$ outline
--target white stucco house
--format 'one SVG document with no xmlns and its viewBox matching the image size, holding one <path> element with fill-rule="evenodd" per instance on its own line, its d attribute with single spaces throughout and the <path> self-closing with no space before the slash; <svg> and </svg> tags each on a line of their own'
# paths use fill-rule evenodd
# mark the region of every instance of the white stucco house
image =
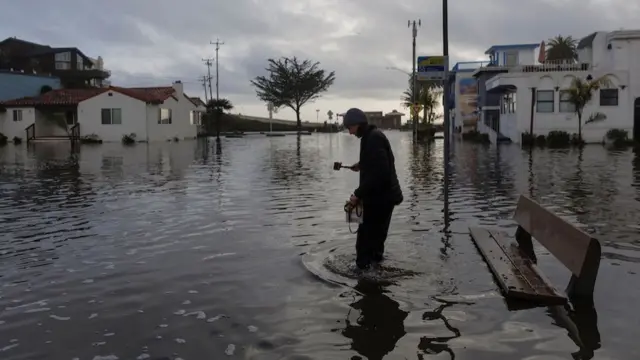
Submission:
<svg viewBox="0 0 640 360">
<path fill-rule="evenodd" d="M 79 131 L 80 136 L 96 136 L 106 142 L 119 142 L 125 134 L 135 133 L 137 141 L 163 141 L 174 138 L 183 139 L 194 139 L 197 133 L 197 126 L 192 123 L 193 114 L 198 108 L 184 93 L 182 83 L 178 81 L 167 87 L 127 88 L 111 86 L 106 88 L 66 89 L 54 90 L 39 96 L 23 98 L 0 102 L 0 131 L 10 139 L 16 136 L 28 141 L 40 138 L 66 138 L 71 131 Z"/>
<path fill-rule="evenodd" d="M 623 129 L 636 139 L 640 139 L 640 61 L 640 30 L 623 30 L 610 32 L 596 32 L 582 39 L 578 45 L 578 62 L 572 63 L 546 61 L 542 63 L 538 62 L 540 46 L 512 49 L 507 45 L 499 52 L 491 53 L 491 65 L 479 68 L 474 74 L 479 82 L 480 107 L 493 97 L 499 97 L 495 111 L 491 105 L 481 109 L 478 130 L 482 132 L 489 132 L 492 138 L 504 136 L 519 144 L 522 134 L 529 132 L 532 126 L 535 135 L 545 135 L 554 130 L 566 131 L 571 134 L 578 132 L 578 122 L 572 106 L 566 99 L 563 91 L 569 88 L 574 78 L 590 79 L 607 76 L 612 83 L 610 87 L 596 92 L 592 100 L 584 109 L 582 134 L 585 142 L 601 142 L 610 128 Z M 607 120 L 584 125 L 586 118 L 597 112 L 606 114 Z M 496 115 L 489 118 L 488 113 L 494 111 Z"/>
<path fill-rule="evenodd" d="M 195 111 L 192 112 L 190 121 L 192 125 L 202 125 L 202 122 L 203 116 L 206 112 L 206 105 L 204 101 L 200 98 L 198 97 L 192 97 L 188 98 L 192 101 L 195 106 L 196 106 Z"/>
</svg>

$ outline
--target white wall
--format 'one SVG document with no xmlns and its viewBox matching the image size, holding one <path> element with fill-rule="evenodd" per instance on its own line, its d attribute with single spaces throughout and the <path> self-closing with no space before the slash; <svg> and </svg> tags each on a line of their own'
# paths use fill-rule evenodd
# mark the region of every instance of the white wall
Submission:
<svg viewBox="0 0 640 360">
<path fill-rule="evenodd" d="M 149 141 L 159 141 L 168 140 L 177 137 L 182 140 L 185 139 L 194 139 L 197 135 L 197 125 L 191 125 L 190 111 L 196 111 L 196 107 L 184 94 L 182 88 L 182 84 L 178 83 L 173 85 L 176 90 L 175 97 L 171 97 L 166 100 L 160 105 L 147 105 L 147 117 L 149 132 Z M 172 120 L 171 124 L 158 124 L 160 108 L 172 109 Z"/>
<path fill-rule="evenodd" d="M 35 123 L 36 114 L 36 110 L 32 108 L 8 108 L 5 113 L 0 113 L 0 133 L 4 134 L 10 142 L 16 136 L 26 141 L 26 133 L 25 129 L 30 125 Z M 13 121 L 13 110 L 22 110 L 22 121 Z"/>
<path fill-rule="evenodd" d="M 147 139 L 146 112 L 146 104 L 141 101 L 122 94 L 115 91 L 108 91 L 104 93 L 84 101 L 78 105 L 78 121 L 80 124 L 80 130 L 81 136 L 95 134 L 101 139 L 106 142 L 120 142 L 124 134 L 136 133 L 137 140 L 141 141 Z M 102 125 L 102 108 L 117 108 L 121 109 L 122 119 L 122 124 L 116 124 Z"/>
</svg>

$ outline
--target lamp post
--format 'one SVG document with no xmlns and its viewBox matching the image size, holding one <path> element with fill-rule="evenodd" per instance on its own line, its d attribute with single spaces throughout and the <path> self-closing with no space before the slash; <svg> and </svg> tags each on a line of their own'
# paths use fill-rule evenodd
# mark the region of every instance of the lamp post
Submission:
<svg viewBox="0 0 640 360">
<path fill-rule="evenodd" d="M 443 113 L 444 119 L 444 182 L 444 206 L 445 228 L 448 228 L 449 220 L 449 198 L 448 200 L 449 182 L 450 142 L 451 141 L 450 126 L 449 103 L 449 85 L 448 80 L 449 64 L 448 57 L 449 53 L 448 48 L 448 0 L 443 0 L 442 4 L 443 30 L 443 55 L 445 58 L 445 63 L 443 87 L 443 95 L 444 109 Z"/>
<path fill-rule="evenodd" d="M 320 109 L 316 109 L 316 115 L 317 113 L 316 122 L 319 122 L 319 113 Z"/>
<path fill-rule="evenodd" d="M 417 28 L 421 26 L 421 20 L 417 19 L 419 20 L 408 21 L 408 27 L 412 27 L 412 82 L 412 102 L 413 104 L 417 103 L 417 88 L 416 65 L 416 46 Z M 417 115 L 414 111 L 413 118 L 413 132 L 414 140 L 417 140 L 417 134 L 418 126 Z"/>
</svg>

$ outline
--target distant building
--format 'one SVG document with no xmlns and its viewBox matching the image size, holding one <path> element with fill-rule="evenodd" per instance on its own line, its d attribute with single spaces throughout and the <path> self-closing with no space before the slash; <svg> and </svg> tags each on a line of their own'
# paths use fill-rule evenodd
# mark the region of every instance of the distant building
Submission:
<svg viewBox="0 0 640 360">
<path fill-rule="evenodd" d="M 12 71 L 0 70 L 0 101 L 2 101 L 30 96 L 35 96 L 40 94 L 44 87 L 48 87 L 55 90 L 61 88 L 61 83 L 59 78 L 50 76 L 19 72 Z"/>
<path fill-rule="evenodd" d="M 110 77 L 110 72 L 101 68 L 97 68 L 94 61 L 77 48 L 73 47 L 53 47 L 35 43 L 11 37 L 0 42 L 0 70 L 24 71 L 30 73 L 51 75 L 59 78 L 63 87 L 67 88 L 98 87 L 103 86 L 103 82 Z M 102 68 L 102 58 L 98 59 Z"/>
<path fill-rule="evenodd" d="M 406 114 L 401 113 L 394 109 L 392 112 L 385 114 L 381 111 L 364 111 L 369 123 L 376 126 L 381 129 L 401 129 L 401 117 Z M 344 114 L 337 114 L 337 117 L 343 117 Z"/>
<path fill-rule="evenodd" d="M 18 137 L 28 141 L 40 138 L 58 138 L 62 140 L 68 139 L 68 133 L 74 130 L 78 131 L 80 136 L 95 136 L 106 142 L 119 142 L 124 135 L 134 133 L 138 141 L 163 141 L 174 138 L 185 139 L 192 139 L 196 137 L 197 127 L 192 121 L 196 106 L 183 92 L 183 83 L 175 82 L 172 86 L 139 88 L 109 87 L 105 88 L 62 89 L 50 91 L 38 96 L 22 98 L 0 102 L 0 108 L 4 109 L 0 114 L 0 132 L 9 138 Z"/>
<path fill-rule="evenodd" d="M 509 138 L 516 143 L 521 143 L 522 134 L 532 132 L 536 135 L 546 135 L 552 131 L 564 131 L 572 134 L 578 132 L 577 117 L 567 91 L 575 78 L 587 80 L 607 75 L 611 83 L 609 87 L 595 91 L 592 99 L 584 109 L 582 136 L 585 141 L 597 143 L 603 141 L 607 132 L 612 129 L 626 130 L 636 141 L 640 140 L 640 64 L 634 56 L 640 52 L 640 30 L 622 30 L 609 32 L 595 32 L 581 39 L 577 47 L 578 61 L 549 61 L 544 58 L 544 53 L 536 43 L 526 47 L 510 45 L 489 48 L 490 64 L 479 69 L 474 73 L 479 82 L 483 82 L 483 91 L 494 98 L 491 102 L 491 117 L 485 117 L 478 130 L 489 135 L 491 139 L 501 135 Z M 604 114 L 607 120 L 584 125 L 585 120 L 597 113 Z M 500 99 L 499 108 L 495 110 L 495 95 Z"/>
</svg>

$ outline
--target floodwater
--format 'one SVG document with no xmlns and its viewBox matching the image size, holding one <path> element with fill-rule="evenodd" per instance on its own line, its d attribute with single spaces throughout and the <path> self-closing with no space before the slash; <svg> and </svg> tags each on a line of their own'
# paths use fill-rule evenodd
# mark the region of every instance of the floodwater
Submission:
<svg viewBox="0 0 640 360">
<path fill-rule="evenodd" d="M 434 144 L 413 146 L 408 133 L 389 132 L 406 201 L 395 211 L 387 244 L 389 264 L 417 274 L 384 286 L 348 279 L 343 286 L 328 281 L 337 278 L 322 265 L 328 257 L 352 257 L 355 239 L 344 220 L 343 204 L 357 184 L 357 173 L 332 171 L 333 161 L 356 162 L 359 140 L 342 133 L 268 138 L 258 135 L 237 139 L 223 139 L 219 150 L 213 141 L 169 143 L 124 147 L 118 144 L 86 145 L 72 154 L 67 144 L 8 145 L 0 150 L 0 359 L 21 359 L 313 359 L 639 359 L 640 345 L 634 335 L 639 325 L 640 228 L 640 159 L 631 151 L 610 151 L 595 145 L 582 150 L 538 150 L 531 155 L 515 146 L 492 147 L 456 142 L 452 167 L 450 232 L 444 232 L 441 139 Z M 511 217 L 518 194 L 528 194 L 584 228 L 603 242 L 603 256 L 596 292 L 596 312 L 580 310 L 568 315 L 561 308 L 542 307 L 523 309 L 505 301 L 468 235 L 468 225 L 493 225 L 515 231 Z M 562 290 L 570 274 L 544 252 L 539 257 L 543 271 Z M 565 328 L 569 315 L 577 326 Z"/>
</svg>

